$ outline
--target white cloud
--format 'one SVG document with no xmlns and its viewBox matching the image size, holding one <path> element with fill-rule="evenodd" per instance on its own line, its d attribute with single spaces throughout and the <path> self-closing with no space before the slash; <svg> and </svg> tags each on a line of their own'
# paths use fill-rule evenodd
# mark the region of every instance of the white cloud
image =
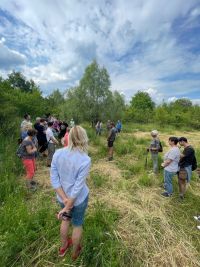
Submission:
<svg viewBox="0 0 200 267">
<path fill-rule="evenodd" d="M 182 19 L 184 26 L 183 30 L 190 27 L 198 19 L 199 9 L 197 0 L 184 1 L 180 0 L 173 1 L 157 0 L 146 0 L 125 1 L 121 0 L 109 1 L 90 1 L 40 0 L 29 1 L 23 0 L 13 1 L 1 0 L 0 7 L 14 15 L 18 20 L 15 26 L 7 19 L 2 20 L 5 26 L 0 27 L 0 36 L 4 36 L 11 43 L 15 45 L 19 50 L 24 48 L 24 53 L 29 59 L 29 64 L 23 67 L 24 74 L 37 81 L 47 91 L 59 86 L 65 88 L 77 83 L 87 65 L 95 58 L 109 70 L 112 82 L 112 88 L 124 92 L 128 100 L 138 90 L 148 90 L 157 103 L 164 98 L 168 98 L 172 95 L 177 97 L 183 93 L 197 91 L 199 84 L 199 80 L 189 80 L 179 79 L 169 82 L 166 77 L 189 72 L 200 73 L 200 57 L 185 49 L 185 45 L 179 42 L 173 28 L 178 18 Z"/>
<path fill-rule="evenodd" d="M 24 65 L 25 63 L 26 59 L 25 55 L 22 54 L 17 51 L 10 49 L 5 45 L 5 39 L 3 36 L 0 41 L 0 69 L 6 70 L 10 70 L 12 68 L 17 66 Z"/>
<path fill-rule="evenodd" d="M 169 103 L 174 102 L 177 100 L 178 100 L 178 98 L 174 96 L 170 97 L 167 99 L 168 104 Z"/>
</svg>

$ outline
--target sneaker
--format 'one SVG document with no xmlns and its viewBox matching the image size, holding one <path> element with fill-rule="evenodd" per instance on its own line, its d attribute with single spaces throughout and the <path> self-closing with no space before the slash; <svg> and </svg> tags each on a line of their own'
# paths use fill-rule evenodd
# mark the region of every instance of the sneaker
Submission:
<svg viewBox="0 0 200 267">
<path fill-rule="evenodd" d="M 184 199 L 184 195 L 180 195 L 179 198 L 182 202 Z"/>
<path fill-rule="evenodd" d="M 39 183 L 33 180 L 29 183 L 33 186 L 35 186 L 39 185 Z"/>
<path fill-rule="evenodd" d="M 80 245 L 79 245 L 75 253 L 72 254 L 72 260 L 75 261 L 79 256 L 81 252 L 82 248 Z"/>
<path fill-rule="evenodd" d="M 166 192 L 164 192 L 160 194 L 165 197 L 170 197 L 172 195 Z"/>
<path fill-rule="evenodd" d="M 108 161 L 112 161 L 113 159 L 113 157 L 109 157 L 108 160 Z"/>
<path fill-rule="evenodd" d="M 197 229 L 200 230 L 200 226 L 197 226 Z"/>
<path fill-rule="evenodd" d="M 60 257 L 64 257 L 69 248 L 72 244 L 72 239 L 71 238 L 69 239 L 68 240 L 66 247 L 61 247 L 59 250 L 59 255 Z"/>
<path fill-rule="evenodd" d="M 196 221 L 200 221 L 200 216 L 194 216 L 194 218 Z"/>
</svg>

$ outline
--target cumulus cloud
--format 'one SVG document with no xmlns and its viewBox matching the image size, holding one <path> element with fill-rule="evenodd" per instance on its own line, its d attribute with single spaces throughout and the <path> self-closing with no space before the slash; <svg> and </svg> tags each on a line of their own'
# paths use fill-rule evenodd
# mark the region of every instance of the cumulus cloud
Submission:
<svg viewBox="0 0 200 267">
<path fill-rule="evenodd" d="M 0 69 L 10 70 L 12 68 L 17 66 L 24 65 L 26 60 L 26 57 L 22 54 L 17 51 L 12 50 L 8 48 L 5 44 L 5 39 L 3 36 L 0 41 Z"/>
<path fill-rule="evenodd" d="M 187 35 L 189 30 L 196 28 L 200 21 L 198 0 L 183 1 L 179 0 L 174 1 L 156 0 L 142 0 L 130 1 L 117 0 L 111 1 L 107 0 L 101 1 L 72 1 L 58 0 L 52 1 L 46 0 L 42 1 L 10 0 L 12 1 L 1 0 L 0 7 L 4 12 L 4 16 L 0 14 L 3 27 L 0 24 L 0 36 L 5 37 L 7 42 L 13 45 L 12 51 L 17 51 L 21 56 L 26 55 L 28 62 L 22 69 L 25 75 L 37 81 L 46 92 L 51 91 L 54 86 L 65 89 L 76 84 L 81 77 L 86 66 L 95 58 L 109 70 L 113 90 L 123 91 L 128 100 L 139 90 L 147 90 L 157 103 L 172 96 L 179 97 L 189 92 L 197 92 L 200 84 L 199 79 L 193 79 L 192 75 L 200 73 L 200 54 L 198 49 L 194 48 L 194 43 L 190 43 L 182 37 Z M 186 73 L 191 73 L 190 79 L 185 79 Z"/>
</svg>

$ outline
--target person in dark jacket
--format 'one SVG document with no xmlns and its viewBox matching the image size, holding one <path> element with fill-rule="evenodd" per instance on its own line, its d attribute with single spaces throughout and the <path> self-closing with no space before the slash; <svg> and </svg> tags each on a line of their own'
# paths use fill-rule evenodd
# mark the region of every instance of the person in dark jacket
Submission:
<svg viewBox="0 0 200 267">
<path fill-rule="evenodd" d="M 183 199 L 187 188 L 190 182 L 192 174 L 192 164 L 195 158 L 195 153 L 194 149 L 188 142 L 187 138 L 183 137 L 180 137 L 179 139 L 179 143 L 184 149 L 181 155 L 180 161 L 179 162 L 179 166 L 180 168 L 178 178 L 180 198 Z"/>
</svg>

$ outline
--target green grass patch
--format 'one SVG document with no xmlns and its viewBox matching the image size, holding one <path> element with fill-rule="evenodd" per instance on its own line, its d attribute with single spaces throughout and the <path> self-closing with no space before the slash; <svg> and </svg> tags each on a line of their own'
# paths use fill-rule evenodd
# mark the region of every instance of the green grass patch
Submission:
<svg viewBox="0 0 200 267">
<path fill-rule="evenodd" d="M 102 175 L 97 172 L 92 172 L 90 176 L 92 181 L 94 185 L 94 187 L 98 188 L 99 187 L 103 187 L 101 186 L 105 185 L 106 181 L 106 177 Z"/>
<path fill-rule="evenodd" d="M 138 183 L 138 184 L 142 186 L 149 187 L 153 185 L 153 181 L 152 177 L 146 174 L 144 174 L 139 178 Z"/>
</svg>

